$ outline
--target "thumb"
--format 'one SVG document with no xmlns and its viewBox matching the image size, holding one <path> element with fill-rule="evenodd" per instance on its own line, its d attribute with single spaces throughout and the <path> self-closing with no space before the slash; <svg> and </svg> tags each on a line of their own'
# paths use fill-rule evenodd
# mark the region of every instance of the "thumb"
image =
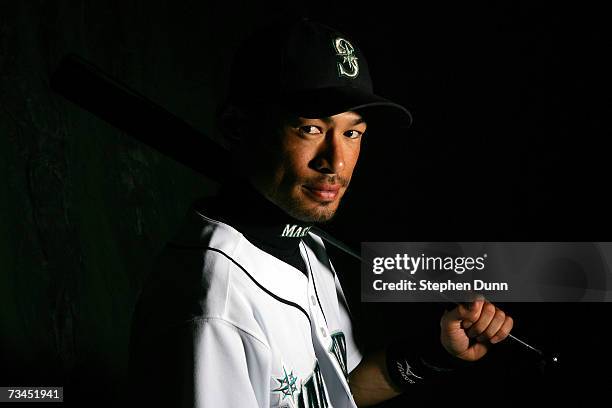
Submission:
<svg viewBox="0 0 612 408">
<path fill-rule="evenodd" d="M 478 320 L 484 304 L 484 299 L 479 298 L 471 302 L 461 303 L 455 308 L 444 315 L 443 318 L 448 326 L 455 327 L 459 327 L 463 329 L 467 329 L 472 326 L 472 324 Z"/>
</svg>

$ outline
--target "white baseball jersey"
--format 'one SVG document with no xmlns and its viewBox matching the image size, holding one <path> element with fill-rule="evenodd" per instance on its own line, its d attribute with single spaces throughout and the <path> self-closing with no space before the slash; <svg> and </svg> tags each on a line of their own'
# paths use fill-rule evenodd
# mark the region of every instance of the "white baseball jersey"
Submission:
<svg viewBox="0 0 612 408">
<path fill-rule="evenodd" d="M 131 369 L 145 389 L 155 387 L 155 392 L 170 392 L 176 406 L 215 407 L 356 407 L 346 379 L 349 373 L 361 361 L 361 355 L 353 338 L 346 300 L 321 239 L 312 233 L 306 233 L 299 245 L 309 275 L 254 246 L 238 231 L 229 225 L 209 218 L 194 210 L 173 243 L 165 248 L 150 282 L 141 294 L 136 313 L 131 342 Z"/>
</svg>

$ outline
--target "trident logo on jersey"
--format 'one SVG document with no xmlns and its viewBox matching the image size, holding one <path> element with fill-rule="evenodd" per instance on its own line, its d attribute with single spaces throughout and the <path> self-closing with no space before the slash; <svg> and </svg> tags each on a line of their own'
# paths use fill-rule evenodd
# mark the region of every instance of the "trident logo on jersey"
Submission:
<svg viewBox="0 0 612 408">
<path fill-rule="evenodd" d="M 279 407 L 288 408 L 328 408 L 330 404 L 326 389 L 318 362 L 316 362 L 315 367 L 309 377 L 297 384 L 297 379 L 293 374 L 293 370 L 289 374 L 283 365 L 283 375 L 279 378 L 274 379 L 280 384 L 277 388 L 272 390 L 272 392 L 282 394 L 282 397 L 279 402 Z"/>
<path fill-rule="evenodd" d="M 283 370 L 284 374 L 279 378 L 275 380 L 279 382 L 278 388 L 274 389 L 273 392 L 279 392 L 283 394 L 283 401 L 287 397 L 291 397 L 292 401 L 294 398 L 294 394 L 298 392 L 298 388 L 296 385 L 297 378 L 294 375 L 292 370 L 289 374 L 283 365 Z"/>
<path fill-rule="evenodd" d="M 337 63 L 338 68 L 339 76 L 345 76 L 351 78 L 355 78 L 359 74 L 359 70 L 358 59 L 355 55 L 355 51 L 354 48 L 350 42 L 343 38 L 336 38 L 334 41 L 334 47 L 336 51 L 336 56 L 342 57 L 341 61 Z"/>
</svg>

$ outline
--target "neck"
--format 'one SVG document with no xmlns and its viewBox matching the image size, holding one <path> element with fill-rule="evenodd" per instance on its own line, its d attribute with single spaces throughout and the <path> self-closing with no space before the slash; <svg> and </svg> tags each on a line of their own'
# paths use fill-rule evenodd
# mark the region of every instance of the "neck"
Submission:
<svg viewBox="0 0 612 408">
<path fill-rule="evenodd" d="M 227 183 L 221 188 L 216 215 L 223 221 L 237 229 L 251 242 L 265 250 L 269 249 L 292 252 L 296 251 L 301 240 L 308 232 L 313 224 L 297 220 L 289 215 L 279 207 L 267 199 L 246 180 L 237 179 Z"/>
</svg>

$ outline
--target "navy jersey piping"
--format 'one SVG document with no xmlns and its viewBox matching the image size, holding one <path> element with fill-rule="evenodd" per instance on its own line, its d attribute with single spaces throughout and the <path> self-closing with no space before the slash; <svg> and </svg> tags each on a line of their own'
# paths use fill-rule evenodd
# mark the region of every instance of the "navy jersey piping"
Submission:
<svg viewBox="0 0 612 408">
<path fill-rule="evenodd" d="M 172 243 L 168 243 L 167 246 L 171 248 L 180 249 L 204 249 L 209 250 L 220 253 L 242 270 L 257 286 L 267 294 L 272 297 L 276 300 L 287 305 L 292 306 L 296 308 L 303 313 L 311 325 L 310 317 L 307 312 L 299 305 L 295 303 L 288 300 L 284 299 L 273 293 L 267 289 L 262 285 L 241 265 L 231 257 L 221 250 L 216 248 L 211 247 L 195 246 L 185 246 L 177 245 Z"/>
</svg>

